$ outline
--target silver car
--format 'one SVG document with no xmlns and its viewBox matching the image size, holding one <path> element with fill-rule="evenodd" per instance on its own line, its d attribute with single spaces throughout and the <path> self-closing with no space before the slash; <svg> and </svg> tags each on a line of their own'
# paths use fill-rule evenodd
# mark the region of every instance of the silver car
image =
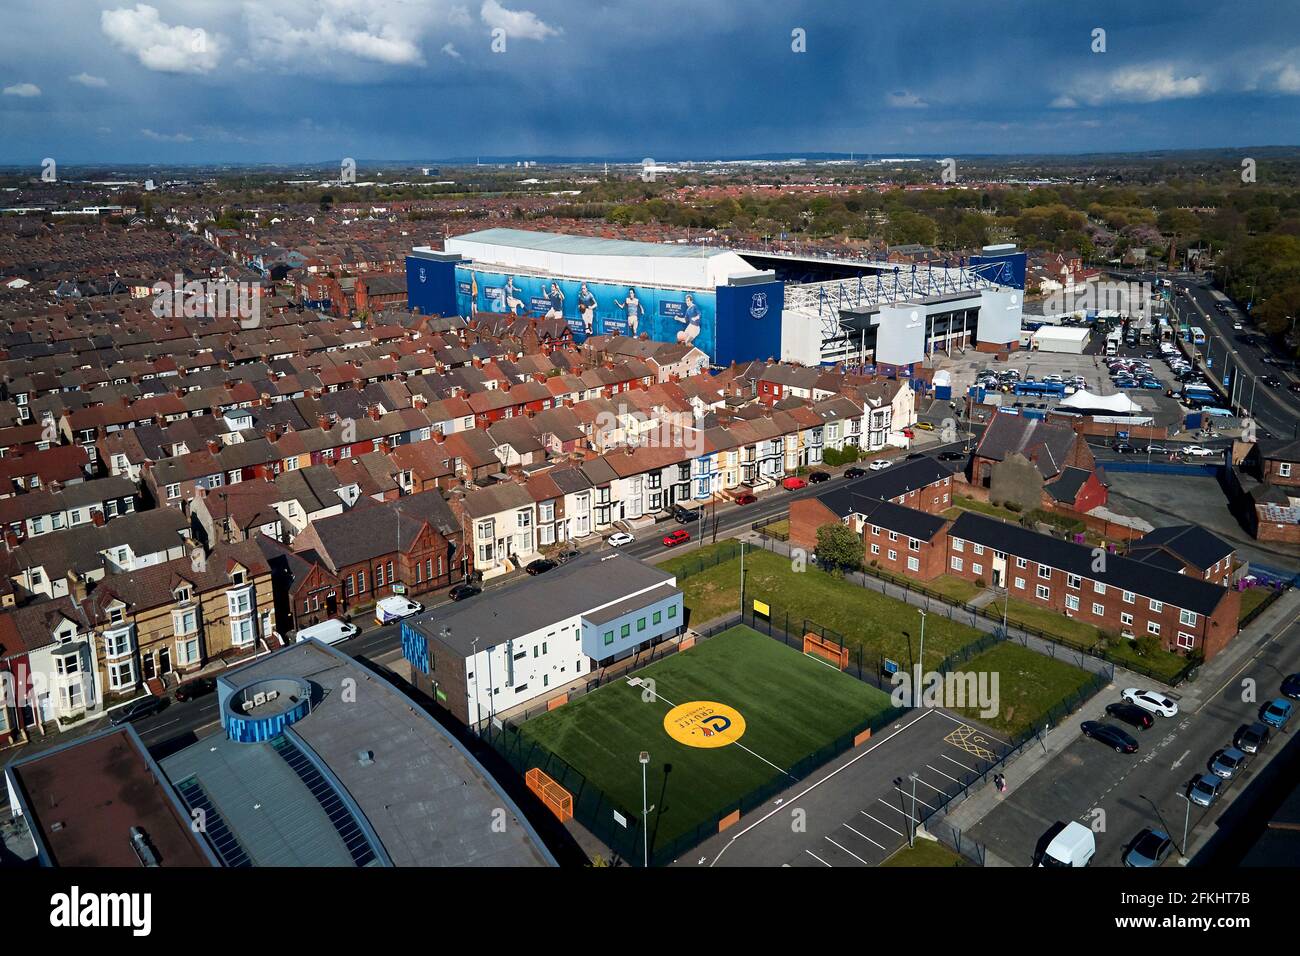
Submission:
<svg viewBox="0 0 1300 956">
<path fill-rule="evenodd" d="M 1235 747 L 1228 747 L 1217 752 L 1210 762 L 1210 770 L 1218 776 L 1224 779 L 1232 779 L 1238 771 L 1242 769 L 1247 759 L 1247 754 Z"/>
<path fill-rule="evenodd" d="M 1222 781 L 1220 777 L 1207 773 L 1192 781 L 1188 789 L 1188 795 L 1192 802 L 1204 807 L 1210 807 L 1218 798 Z"/>
</svg>

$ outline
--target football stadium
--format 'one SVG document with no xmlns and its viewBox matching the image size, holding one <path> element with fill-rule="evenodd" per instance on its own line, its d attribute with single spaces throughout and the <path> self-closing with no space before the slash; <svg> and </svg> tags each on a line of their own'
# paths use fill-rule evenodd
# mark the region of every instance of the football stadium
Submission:
<svg viewBox="0 0 1300 956">
<path fill-rule="evenodd" d="M 569 807 L 594 834 L 630 862 L 643 862 L 642 801 L 652 808 L 645 818 L 651 865 L 663 865 L 798 780 L 866 734 L 892 714 L 889 695 L 840 671 L 836 663 L 817 653 L 802 653 L 744 626 L 737 626 L 521 724 L 505 747 L 516 768 L 542 771 L 573 802 Z M 640 760 L 647 753 L 644 787 Z"/>
<path fill-rule="evenodd" d="M 806 258 L 687 244 L 642 242 L 497 228 L 447 238 L 442 251 L 417 246 L 407 258 L 408 306 L 423 313 L 472 317 L 479 313 L 511 314 L 564 321 L 578 343 L 593 335 L 622 335 L 689 344 L 701 349 L 715 367 L 743 361 L 777 359 L 810 366 L 835 364 L 880 370 L 887 374 L 908 375 L 933 352 L 972 348 L 991 352 L 1017 349 L 1020 341 L 1026 254 L 1007 246 L 986 247 L 983 255 L 949 266 Z"/>
</svg>

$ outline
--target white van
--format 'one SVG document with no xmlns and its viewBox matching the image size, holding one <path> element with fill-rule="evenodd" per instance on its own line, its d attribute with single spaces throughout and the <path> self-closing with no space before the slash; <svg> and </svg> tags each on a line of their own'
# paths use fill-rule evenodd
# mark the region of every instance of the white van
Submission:
<svg viewBox="0 0 1300 956">
<path fill-rule="evenodd" d="M 335 619 L 330 619 L 320 623 L 297 631 L 296 640 L 299 642 L 314 638 L 325 644 L 331 645 L 353 637 L 359 632 L 356 625 Z"/>
<path fill-rule="evenodd" d="M 383 625 L 420 613 L 424 610 L 423 605 L 400 596 L 393 596 L 378 601 L 375 608 L 375 619 L 378 624 Z"/>
<path fill-rule="evenodd" d="M 1094 835 L 1091 829 L 1077 822 L 1071 822 L 1058 832 L 1046 848 L 1038 864 L 1041 867 L 1058 867 L 1075 868 L 1088 866 L 1095 853 L 1096 848 Z"/>
</svg>

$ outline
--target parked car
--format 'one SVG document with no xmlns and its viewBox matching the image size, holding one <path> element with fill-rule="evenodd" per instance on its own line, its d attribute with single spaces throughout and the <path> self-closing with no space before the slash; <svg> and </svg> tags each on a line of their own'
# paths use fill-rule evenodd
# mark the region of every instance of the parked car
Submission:
<svg viewBox="0 0 1300 956">
<path fill-rule="evenodd" d="M 743 493 L 736 496 L 734 499 L 735 504 L 741 506 L 749 505 L 755 503 L 757 500 L 757 496 L 752 493 Z"/>
<path fill-rule="evenodd" d="M 675 504 L 672 509 L 673 516 L 676 521 L 684 524 L 699 521 L 702 516 L 700 509 L 689 509 L 679 504 Z"/>
<path fill-rule="evenodd" d="M 1127 688 L 1120 694 L 1123 699 L 1147 710 L 1171 718 L 1177 715 L 1178 709 L 1176 702 L 1154 691 L 1141 690 L 1137 688 Z"/>
<path fill-rule="evenodd" d="M 830 473 L 823 471 L 813 471 L 808 476 L 809 483 L 822 483 L 828 481 L 831 477 Z"/>
<path fill-rule="evenodd" d="M 453 586 L 448 593 L 449 598 L 453 601 L 459 601 L 464 600 L 482 593 L 482 587 L 476 583 L 467 581 Z"/>
<path fill-rule="evenodd" d="M 663 545 L 667 547 L 672 547 L 690 540 L 690 533 L 684 529 L 671 532 L 665 535 L 662 540 Z"/>
<path fill-rule="evenodd" d="M 633 543 L 635 539 L 632 534 L 625 532 L 615 532 L 605 539 L 606 543 L 613 547 L 619 547 Z"/>
<path fill-rule="evenodd" d="M 953 451 L 947 451 L 942 453 L 938 457 L 940 461 L 956 461 L 963 460 L 967 457 L 965 453 Z"/>
<path fill-rule="evenodd" d="M 869 469 L 873 471 L 878 471 L 889 467 L 892 465 L 892 461 L 885 459 L 875 459 L 868 465 Z"/>
<path fill-rule="evenodd" d="M 581 551 L 574 549 L 570 549 L 558 553 L 553 556 L 553 560 L 561 564 L 566 563 L 581 556 Z"/>
<path fill-rule="evenodd" d="M 1225 779 L 1232 779 L 1244 766 L 1248 758 L 1244 752 L 1234 746 L 1221 749 L 1215 753 L 1207 765 L 1212 773 Z"/>
<path fill-rule="evenodd" d="M 808 486 L 807 480 L 802 477 L 792 476 L 785 478 L 782 482 L 782 487 L 786 490 L 790 491 L 803 489 Z"/>
<path fill-rule="evenodd" d="M 1137 741 L 1125 732 L 1114 725 L 1106 724 L 1095 721 L 1085 721 L 1081 726 L 1083 734 L 1087 737 L 1098 740 L 1114 748 L 1117 752 L 1131 754 L 1137 752 L 1138 747 Z"/>
<path fill-rule="evenodd" d="M 1218 798 L 1222 784 L 1222 779 L 1214 774 L 1206 773 L 1195 779 L 1188 785 L 1188 796 L 1191 801 L 1203 807 L 1210 807 Z"/>
<path fill-rule="evenodd" d="M 933 424 L 927 421 L 917 421 L 914 426 L 915 428 L 926 431 L 934 431 L 935 427 Z"/>
<path fill-rule="evenodd" d="M 1262 721 L 1277 729 L 1284 729 L 1291 718 L 1294 708 L 1291 702 L 1281 697 L 1268 703 L 1261 709 L 1260 716 Z"/>
<path fill-rule="evenodd" d="M 381 625 L 406 618 L 424 611 L 423 605 L 401 596 L 394 596 L 379 600 L 375 606 L 375 620 Z"/>
<path fill-rule="evenodd" d="M 1277 389 L 1283 385 L 1283 381 L 1278 376 L 1269 374 L 1271 375 L 1264 376 L 1261 380 L 1264 384 Z"/>
<path fill-rule="evenodd" d="M 1126 442 L 1116 442 L 1111 445 L 1113 451 L 1120 454 L 1130 454 L 1135 452 L 1134 446 Z"/>
<path fill-rule="evenodd" d="M 553 569 L 558 566 L 558 562 L 547 558 L 540 558 L 531 562 L 525 566 L 526 573 L 533 576 L 544 573 Z"/>
<path fill-rule="evenodd" d="M 1122 859 L 1123 866 L 1144 868 L 1161 866 L 1172 851 L 1173 842 L 1169 835 L 1162 831 L 1151 828 L 1144 828 L 1132 841 Z"/>
<path fill-rule="evenodd" d="M 1195 457 L 1203 457 L 1212 456 L 1219 453 L 1214 450 L 1198 445 L 1188 445 L 1182 450 L 1186 454 Z"/>
<path fill-rule="evenodd" d="M 1154 717 L 1150 712 L 1132 703 L 1122 702 L 1109 704 L 1105 709 L 1107 715 L 1142 730 L 1149 729 L 1154 723 Z"/>
<path fill-rule="evenodd" d="M 1148 454 L 1168 454 L 1168 449 L 1163 446 L 1154 444 L 1148 444 L 1145 449 Z"/>
<path fill-rule="evenodd" d="M 845 479 L 852 479 L 859 478 L 867 474 L 866 470 L 856 465 L 845 470 L 844 475 Z"/>
<path fill-rule="evenodd" d="M 1235 747 L 1249 754 L 1256 754 L 1266 746 L 1270 738 L 1269 728 L 1261 722 L 1255 722 L 1248 725 L 1242 725 L 1234 735 L 1233 742 Z"/>
<path fill-rule="evenodd" d="M 1288 675 L 1282 682 L 1280 689 L 1284 696 L 1293 700 L 1300 700 L 1300 673 Z"/>
<path fill-rule="evenodd" d="M 191 701 L 214 691 L 216 687 L 216 682 L 214 678 L 206 677 L 198 677 L 180 684 L 175 691 L 175 699 L 179 702 Z"/>
<path fill-rule="evenodd" d="M 149 695 L 117 709 L 111 713 L 110 722 L 113 726 L 120 726 L 137 719 L 155 714 L 162 710 L 165 705 L 165 699 L 157 696 Z"/>
</svg>

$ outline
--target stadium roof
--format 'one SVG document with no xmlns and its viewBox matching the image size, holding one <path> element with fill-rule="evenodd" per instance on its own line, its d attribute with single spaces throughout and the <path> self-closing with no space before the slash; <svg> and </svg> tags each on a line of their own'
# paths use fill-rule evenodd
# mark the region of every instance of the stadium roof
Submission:
<svg viewBox="0 0 1300 956">
<path fill-rule="evenodd" d="M 453 241 L 462 241 L 507 246 L 574 255 L 662 257 L 699 259 L 729 254 L 728 250 L 685 244 L 658 243 L 571 235 L 506 228 L 493 228 L 453 237 Z"/>
</svg>

